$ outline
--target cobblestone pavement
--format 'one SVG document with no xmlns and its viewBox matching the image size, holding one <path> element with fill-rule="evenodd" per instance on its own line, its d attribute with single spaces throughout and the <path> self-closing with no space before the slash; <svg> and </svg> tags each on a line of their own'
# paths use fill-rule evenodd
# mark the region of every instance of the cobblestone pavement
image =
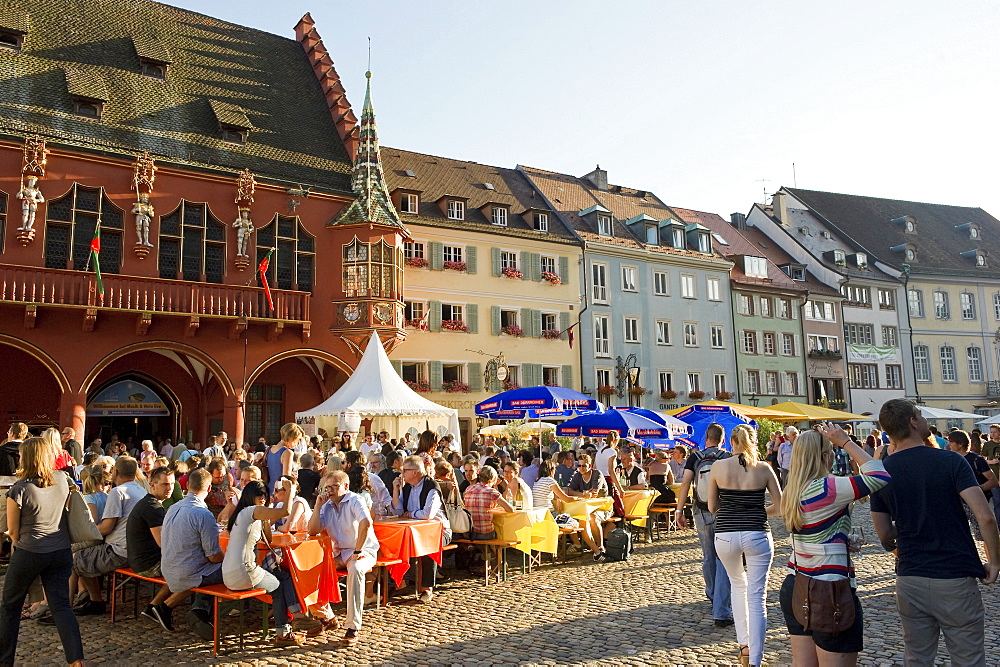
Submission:
<svg viewBox="0 0 1000 667">
<path fill-rule="evenodd" d="M 140 665 L 195 664 L 362 664 L 366 665 L 511 664 L 734 665 L 736 646 L 734 629 L 715 629 L 700 573 L 700 552 L 695 534 L 687 529 L 638 548 L 631 559 L 625 563 L 595 564 L 588 558 L 560 566 L 547 565 L 527 576 L 512 576 L 508 582 L 484 588 L 478 580 L 458 577 L 442 585 L 431 604 L 400 604 L 366 612 L 360 643 L 348 649 L 338 646 L 340 633 L 311 640 L 301 649 L 277 649 L 261 641 L 259 613 L 247 613 L 248 641 L 245 652 L 214 659 L 209 648 L 186 629 L 182 612 L 175 612 L 176 633 L 168 634 L 148 619 L 123 619 L 111 626 L 107 617 L 87 617 L 80 619 L 87 659 L 95 663 Z M 875 543 L 867 545 L 858 566 L 866 626 L 866 647 L 860 665 L 902 665 L 901 632 L 894 608 L 891 560 Z M 778 592 L 789 550 L 787 534 L 774 519 L 776 553 L 768 593 L 769 626 L 764 660 L 767 665 L 790 665 L 790 653 L 778 602 Z M 17 657 L 25 664 L 59 664 L 63 659 L 56 629 L 25 620 L 22 625 Z M 988 619 L 1000 618 L 999 585 L 984 588 Z M 872 541 L 874 537 L 866 505 L 859 505 L 854 516 Z M 999 647 L 1000 630 L 988 621 L 986 647 Z M 1000 665 L 1000 648 L 996 648 L 988 663 Z M 235 618 L 224 621 L 226 631 L 236 631 Z M 942 643 L 938 660 L 947 665 L 947 653 Z"/>
</svg>

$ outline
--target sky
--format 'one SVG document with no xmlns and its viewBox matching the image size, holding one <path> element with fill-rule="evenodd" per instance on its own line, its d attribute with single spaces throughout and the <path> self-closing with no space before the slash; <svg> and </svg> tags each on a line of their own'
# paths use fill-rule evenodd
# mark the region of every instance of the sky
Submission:
<svg viewBox="0 0 1000 667">
<path fill-rule="evenodd" d="M 309 11 L 360 116 L 370 37 L 373 98 L 382 145 L 505 167 L 529 166 L 583 176 L 599 163 L 612 183 L 656 192 L 667 204 L 717 213 L 745 212 L 781 186 L 984 208 L 1000 219 L 1000 200 L 995 155 L 1000 155 L 1000 133 L 996 132 L 1000 77 L 1000 3 L 953 0 L 803 2 L 799 0 L 683 2 L 671 0 L 507 0 L 500 2 L 433 0 L 339 2 L 308 0 L 167 0 L 173 4 L 236 23 L 291 37 L 298 18 Z"/>
</svg>

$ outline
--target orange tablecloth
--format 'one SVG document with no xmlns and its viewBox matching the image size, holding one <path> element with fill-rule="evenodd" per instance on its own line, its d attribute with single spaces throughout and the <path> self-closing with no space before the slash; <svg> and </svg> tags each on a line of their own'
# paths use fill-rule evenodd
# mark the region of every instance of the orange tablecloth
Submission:
<svg viewBox="0 0 1000 667">
<path fill-rule="evenodd" d="M 432 520 L 398 519 L 380 519 L 373 522 L 376 537 L 380 544 L 379 560 L 402 560 L 402 563 L 388 567 L 389 572 L 396 584 L 401 585 L 403 577 L 410 567 L 409 562 L 411 558 L 427 555 L 434 559 L 437 564 L 441 566 L 442 556 L 443 525 L 440 521 Z"/>
<path fill-rule="evenodd" d="M 303 534 L 290 535 L 286 534 L 273 534 L 271 541 L 272 546 L 281 549 L 303 611 L 309 606 L 340 602 L 341 598 L 336 576 L 335 559 L 330 538 L 324 535 L 309 537 Z M 220 545 L 225 552 L 229 539 L 228 532 L 220 533 Z M 261 542 L 258 549 L 266 549 L 266 545 Z"/>
</svg>

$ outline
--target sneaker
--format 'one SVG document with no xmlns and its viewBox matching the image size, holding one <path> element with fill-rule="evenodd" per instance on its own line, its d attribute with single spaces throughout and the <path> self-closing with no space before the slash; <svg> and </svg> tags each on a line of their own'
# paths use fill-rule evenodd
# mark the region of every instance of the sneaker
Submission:
<svg viewBox="0 0 1000 667">
<path fill-rule="evenodd" d="M 192 609 L 186 614 L 186 618 L 189 628 L 197 635 L 205 641 L 214 641 L 214 625 L 207 619 L 208 614 L 201 610 Z"/>
<path fill-rule="evenodd" d="M 106 613 L 106 601 L 101 601 L 88 600 L 78 607 L 73 609 L 74 613 L 80 616 L 95 615 L 101 615 Z"/>
<path fill-rule="evenodd" d="M 155 606 L 147 606 L 146 610 L 141 614 L 157 622 L 168 632 L 175 632 L 172 623 L 172 609 L 162 603 Z"/>
<path fill-rule="evenodd" d="M 341 642 L 346 645 L 351 645 L 355 644 L 358 640 L 358 633 L 356 629 L 351 628 L 347 630 Z"/>
<path fill-rule="evenodd" d="M 606 558 L 606 554 L 604 550 L 602 550 L 594 554 L 593 559 L 596 562 L 603 562 Z"/>
<path fill-rule="evenodd" d="M 300 632 L 303 631 L 307 633 L 307 636 L 315 636 L 323 632 L 323 625 L 319 620 L 307 617 L 302 618 L 293 618 L 291 624 L 293 629 Z"/>
<path fill-rule="evenodd" d="M 377 605 L 379 601 L 378 595 L 373 595 L 364 599 L 364 606 L 370 606 Z"/>
<path fill-rule="evenodd" d="M 42 616 L 36 619 L 35 619 L 39 624 L 47 626 L 56 626 L 55 620 L 51 613 L 47 613 Z"/>
<path fill-rule="evenodd" d="M 301 635 L 292 632 L 287 634 L 275 636 L 271 643 L 275 646 L 282 647 L 294 646 L 299 647 L 304 646 L 305 641 Z"/>
<path fill-rule="evenodd" d="M 312 627 L 306 631 L 306 637 L 316 637 L 328 631 L 339 629 L 340 625 L 339 621 L 335 617 L 328 620 L 319 619 L 315 627 Z"/>
<path fill-rule="evenodd" d="M 434 595 L 432 590 L 428 589 L 428 590 L 423 591 L 418 595 L 418 600 L 423 603 L 428 603 L 432 601 Z"/>
</svg>

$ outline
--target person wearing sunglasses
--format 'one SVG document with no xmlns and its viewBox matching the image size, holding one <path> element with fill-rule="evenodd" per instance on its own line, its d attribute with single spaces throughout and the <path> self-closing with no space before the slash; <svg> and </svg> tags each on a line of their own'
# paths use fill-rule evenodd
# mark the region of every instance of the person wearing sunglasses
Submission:
<svg viewBox="0 0 1000 667">
<path fill-rule="evenodd" d="M 392 511 L 394 515 L 409 518 L 441 521 L 443 525 L 443 546 L 451 542 L 451 528 L 446 514 L 440 487 L 427 473 L 421 456 L 414 455 L 404 458 L 401 470 L 401 475 L 394 480 L 392 495 Z M 420 556 L 419 560 L 421 589 L 419 591 L 419 600 L 423 602 L 431 602 L 437 571 L 437 563 L 429 556 Z"/>
</svg>

